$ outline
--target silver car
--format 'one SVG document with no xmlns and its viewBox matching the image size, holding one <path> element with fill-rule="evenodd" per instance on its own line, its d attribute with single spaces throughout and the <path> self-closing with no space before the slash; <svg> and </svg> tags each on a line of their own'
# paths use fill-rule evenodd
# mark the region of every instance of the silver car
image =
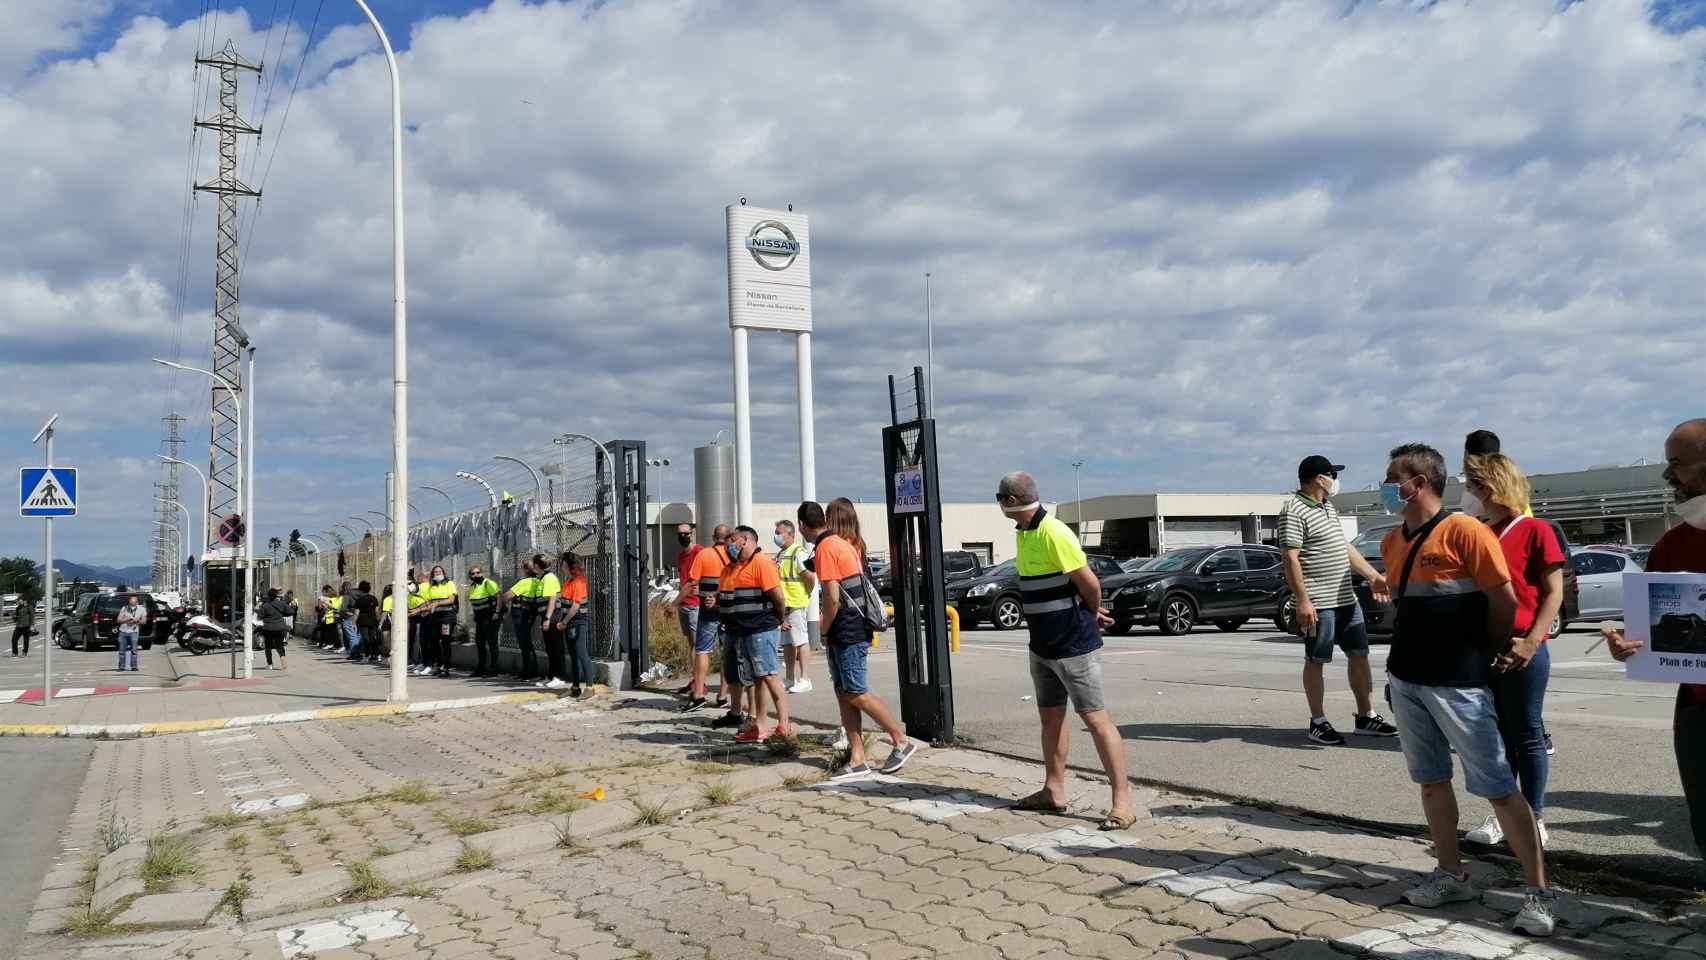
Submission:
<svg viewBox="0 0 1706 960">
<path fill-rule="evenodd" d="M 1585 548 L 1574 551 L 1571 556 L 1571 564 L 1578 576 L 1580 616 L 1584 619 L 1622 619 L 1624 610 L 1623 599 L 1623 574 L 1640 572 L 1644 569 L 1632 553 L 1619 550 L 1600 548 Z"/>
</svg>

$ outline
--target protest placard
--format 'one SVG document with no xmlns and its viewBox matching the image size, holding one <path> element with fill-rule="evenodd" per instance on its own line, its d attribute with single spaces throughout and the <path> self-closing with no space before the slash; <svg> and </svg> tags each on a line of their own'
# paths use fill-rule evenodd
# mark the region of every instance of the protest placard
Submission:
<svg viewBox="0 0 1706 960">
<path fill-rule="evenodd" d="M 1628 679 L 1649 681 L 1691 683 L 1706 683 L 1706 574 L 1658 573 L 1629 573 L 1624 575 L 1623 591 L 1627 637 L 1644 642 L 1644 648 L 1626 662 Z"/>
</svg>

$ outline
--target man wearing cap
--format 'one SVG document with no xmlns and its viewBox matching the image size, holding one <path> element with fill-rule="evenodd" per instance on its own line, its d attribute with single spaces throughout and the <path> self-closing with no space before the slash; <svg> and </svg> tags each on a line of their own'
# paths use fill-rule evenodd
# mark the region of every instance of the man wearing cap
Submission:
<svg viewBox="0 0 1706 960">
<path fill-rule="evenodd" d="M 1368 661 L 1369 647 L 1364 618 L 1352 586 L 1351 570 L 1367 579 L 1374 594 L 1383 599 L 1388 591 L 1386 580 L 1349 544 L 1330 498 L 1339 492 L 1338 474 L 1346 468 L 1320 455 L 1309 456 L 1299 464 L 1299 489 L 1280 509 L 1276 525 L 1277 543 L 1282 553 L 1286 578 L 1295 597 L 1297 629 L 1304 639 L 1306 658 L 1302 680 L 1310 714 L 1308 740 L 1327 745 L 1343 745 L 1345 741 L 1324 714 L 1324 665 L 1331 662 L 1335 644 L 1346 654 L 1348 680 L 1356 702 L 1355 733 L 1373 736 L 1395 736 L 1398 730 L 1372 708 L 1372 677 Z"/>
</svg>

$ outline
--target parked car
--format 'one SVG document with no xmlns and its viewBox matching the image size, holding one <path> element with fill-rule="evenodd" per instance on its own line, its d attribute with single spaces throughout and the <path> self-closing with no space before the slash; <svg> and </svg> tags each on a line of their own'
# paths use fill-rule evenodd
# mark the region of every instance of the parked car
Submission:
<svg viewBox="0 0 1706 960">
<path fill-rule="evenodd" d="M 1113 577 L 1104 584 L 1104 601 L 1115 622 L 1106 632 L 1121 636 L 1138 625 L 1159 626 L 1163 634 L 1175 636 L 1189 633 L 1200 622 L 1210 622 L 1223 631 L 1235 631 L 1254 618 L 1273 618 L 1278 622 L 1282 604 L 1291 594 L 1284 577 L 1279 550 L 1254 544 L 1186 548 L 1165 553 L 1143 565 L 1139 570 Z"/>
<path fill-rule="evenodd" d="M 1643 568 L 1633 552 L 1602 548 L 1575 550 L 1571 556 L 1570 565 L 1579 585 L 1579 616 L 1588 619 L 1621 619 L 1624 611 L 1622 596 L 1624 573 L 1642 572 Z"/>
<path fill-rule="evenodd" d="M 944 582 L 949 583 L 979 576 L 988 568 L 983 564 L 979 555 L 970 551 L 957 550 L 943 552 Z M 893 572 L 891 564 L 882 564 L 880 568 L 874 563 L 872 569 L 872 577 L 880 595 L 889 599 L 893 594 Z"/>
<path fill-rule="evenodd" d="M 1010 560 L 983 570 L 978 576 L 952 581 L 947 584 L 947 600 L 958 609 L 962 629 L 969 629 L 986 623 L 997 629 L 1010 630 L 1019 628 L 1024 622 L 1016 562 Z M 1118 561 L 1110 557 L 1092 554 L 1087 557 L 1088 565 L 1104 586 L 1104 598 L 1109 580 L 1123 573 Z"/>
<path fill-rule="evenodd" d="M 1353 587 L 1363 612 L 1368 633 L 1372 637 L 1390 637 L 1394 628 L 1396 609 L 1391 603 L 1376 601 L 1365 579 L 1353 573 Z M 1387 517 L 1358 533 L 1352 544 L 1377 572 L 1387 573 L 1379 547 L 1386 534 L 1403 523 L 1399 517 Z M 1570 561 L 1563 566 L 1564 586 L 1564 603 L 1548 632 L 1548 637 L 1555 637 L 1570 623 L 1582 618 L 1579 578 Z M 1561 525 L 1554 521 L 1548 521 L 1566 558 L 1572 558 L 1574 551 Z M 1295 633 L 1295 617 L 1286 629 Z"/>
<path fill-rule="evenodd" d="M 87 593 L 78 598 L 76 605 L 64 618 L 56 617 L 53 639 L 60 648 L 93 650 L 98 646 L 117 647 L 118 613 L 127 605 L 129 594 Z M 141 644 L 150 644 L 156 635 L 154 631 L 161 628 L 168 620 L 166 612 L 149 593 L 138 594 L 141 603 L 149 611 L 150 625 L 142 634 Z"/>
</svg>

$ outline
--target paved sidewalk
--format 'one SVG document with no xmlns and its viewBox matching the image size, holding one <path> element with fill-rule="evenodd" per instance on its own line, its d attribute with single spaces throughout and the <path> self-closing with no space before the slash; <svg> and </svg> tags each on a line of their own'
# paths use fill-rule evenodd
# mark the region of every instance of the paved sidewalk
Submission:
<svg viewBox="0 0 1706 960">
<path fill-rule="evenodd" d="M 782 761 L 676 714 L 667 698 L 631 694 L 471 710 L 362 725 L 345 721 L 103 744 L 74 818 L 83 829 L 115 807 L 112 783 L 140 782 L 149 791 L 126 803 L 142 833 L 229 805 L 229 785 L 212 801 L 209 784 L 293 782 L 260 790 L 312 793 L 309 809 L 264 811 L 257 820 L 214 817 L 195 830 L 200 872 L 170 884 L 177 894 L 116 902 L 135 921 L 157 916 L 141 904 L 202 903 L 195 929 L 106 928 L 95 941 L 45 935 L 27 945 L 30 957 L 219 960 L 230 958 L 663 958 L 836 957 L 852 960 L 1260 957 L 1301 960 L 1359 954 L 1481 960 L 1624 957 L 1678 960 L 1706 956 L 1706 907 L 1562 892 L 1559 936 L 1535 941 L 1507 930 L 1521 888 L 1500 864 L 1474 865 L 1480 900 L 1436 911 L 1404 906 L 1399 895 L 1432 864 L 1422 844 L 1283 814 L 1140 789 L 1141 818 L 1132 830 L 1104 835 L 1093 828 L 1107 788 L 1075 778 L 1070 812 L 1060 816 L 1021 814 L 1005 806 L 1037 785 L 1037 766 L 965 750 L 925 750 L 898 776 L 836 786 L 797 776 L 745 799 L 734 786 Z M 81 866 L 67 862 L 38 902 L 37 931 L 72 921 Z M 620 811 L 599 835 L 550 840 L 555 823 Z M 329 875 L 337 881 L 315 905 L 276 914 L 296 887 Z M 447 843 L 471 853 L 428 868 Z M 828 759 L 811 743 L 805 760 L 822 769 Z M 604 801 L 575 799 L 602 785 Z"/>
</svg>

